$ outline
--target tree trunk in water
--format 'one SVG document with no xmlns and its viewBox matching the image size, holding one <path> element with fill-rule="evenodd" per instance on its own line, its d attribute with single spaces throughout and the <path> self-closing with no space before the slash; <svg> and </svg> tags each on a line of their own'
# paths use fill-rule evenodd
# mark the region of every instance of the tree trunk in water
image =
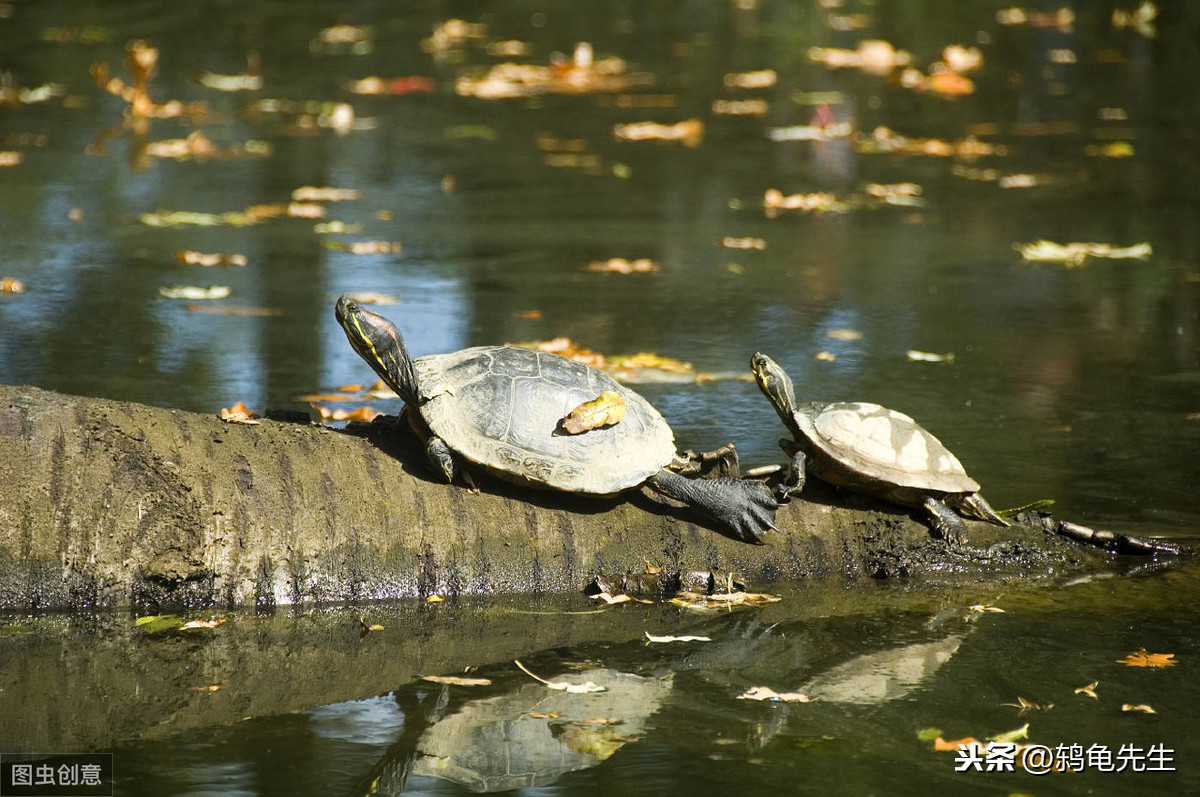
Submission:
<svg viewBox="0 0 1200 797">
<path fill-rule="evenodd" d="M 1106 554 L 1025 524 L 1009 529 L 968 521 L 969 543 L 957 551 L 932 538 L 918 514 L 814 485 L 781 510 L 764 546 L 747 545 L 695 522 L 686 512 L 636 490 L 609 500 L 511 486 L 482 478 L 482 493 L 435 482 L 419 446 L 398 423 L 378 423 L 350 432 L 312 425 L 265 420 L 259 425 L 228 424 L 213 416 L 55 393 L 34 388 L 0 386 L 0 609 L 143 605 L 260 605 L 450 594 L 581 590 L 594 575 L 643 571 L 648 563 L 671 571 L 728 570 L 754 583 L 828 576 L 885 577 L 934 569 L 986 577 L 1055 573 L 1098 565 Z"/>
</svg>

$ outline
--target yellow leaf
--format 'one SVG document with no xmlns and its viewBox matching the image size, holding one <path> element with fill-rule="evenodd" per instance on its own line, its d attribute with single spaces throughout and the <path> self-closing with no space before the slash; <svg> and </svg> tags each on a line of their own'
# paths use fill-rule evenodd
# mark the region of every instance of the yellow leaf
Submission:
<svg viewBox="0 0 1200 797">
<path fill-rule="evenodd" d="M 426 599 L 426 603 L 435 603 L 444 602 L 444 598 L 442 596 L 435 594 L 430 594 Z"/>
<path fill-rule="evenodd" d="M 1092 681 L 1090 684 L 1074 689 L 1074 694 L 1083 694 L 1097 700 L 1099 695 L 1096 694 L 1095 689 L 1098 685 L 1099 681 Z"/>
<path fill-rule="evenodd" d="M 188 621 L 179 626 L 179 630 L 186 630 L 209 629 L 217 627 L 226 622 L 226 618 L 223 617 L 210 620 L 194 620 Z"/>
<path fill-rule="evenodd" d="M 21 281 L 11 277 L 5 277 L 0 280 L 0 293 L 11 293 L 15 294 L 24 292 L 27 288 Z"/>
<path fill-rule="evenodd" d="M 1124 703 L 1121 708 L 1123 712 L 1139 712 L 1153 714 L 1157 712 L 1150 706 L 1145 704 L 1132 704 Z"/>
<path fill-rule="evenodd" d="M 206 287 L 175 285 L 177 286 L 165 286 L 159 289 L 159 294 L 165 298 L 178 299 L 186 299 L 191 301 L 223 299 L 231 295 L 231 290 L 228 286 L 214 285 Z"/>
<path fill-rule="evenodd" d="M 648 632 L 644 632 L 648 642 L 655 643 L 688 642 L 694 642 L 698 641 L 707 642 L 711 641 L 711 637 L 690 635 L 676 636 L 669 635 L 663 636 L 658 636 L 652 635 Z"/>
<path fill-rule="evenodd" d="M 1119 663 L 1134 667 L 1167 667 L 1175 665 L 1174 654 L 1148 653 L 1144 647 L 1138 651 L 1130 654 L 1123 659 L 1116 661 Z"/>
<path fill-rule="evenodd" d="M 568 434 L 574 435 L 617 424 L 623 419 L 626 405 L 621 396 L 613 391 L 604 391 L 595 399 L 582 403 L 570 411 L 562 420 L 560 424 L 563 431 Z"/>
<path fill-rule="evenodd" d="M 952 751 L 956 752 L 960 750 L 960 746 L 970 747 L 974 746 L 983 747 L 980 741 L 973 737 L 964 737 L 960 739 L 952 740 L 944 740 L 940 735 L 934 741 L 933 751 Z"/>
</svg>

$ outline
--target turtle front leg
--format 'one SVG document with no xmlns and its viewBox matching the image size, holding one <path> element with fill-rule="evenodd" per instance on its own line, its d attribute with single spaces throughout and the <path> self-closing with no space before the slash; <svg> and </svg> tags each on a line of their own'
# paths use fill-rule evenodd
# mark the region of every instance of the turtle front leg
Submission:
<svg viewBox="0 0 1200 797">
<path fill-rule="evenodd" d="M 440 437 L 430 436 L 426 443 L 425 449 L 428 460 L 437 472 L 443 475 L 447 483 L 452 483 L 457 470 L 453 455 L 449 447 Z"/>
<path fill-rule="evenodd" d="M 648 484 L 656 491 L 685 504 L 744 541 L 760 544 L 766 530 L 775 528 L 774 519 L 778 504 L 771 490 L 763 482 L 722 477 L 703 479 L 689 479 L 664 467 L 649 480 Z"/>
<path fill-rule="evenodd" d="M 782 439 L 780 444 L 784 451 L 792 457 L 790 465 L 785 474 L 782 482 L 777 485 L 775 489 L 777 500 L 781 503 L 786 503 L 794 496 L 801 492 L 806 482 L 806 454 L 792 440 Z"/>
<path fill-rule="evenodd" d="M 945 540 L 952 545 L 962 545 L 966 540 L 966 527 L 962 518 L 945 504 L 930 496 L 925 498 L 923 505 L 931 516 L 931 530 L 935 536 Z"/>
<path fill-rule="evenodd" d="M 676 456 L 669 467 L 684 476 L 702 478 L 723 477 L 738 478 L 740 474 L 739 458 L 733 443 L 728 443 L 715 450 L 697 453 L 689 449 Z"/>
</svg>

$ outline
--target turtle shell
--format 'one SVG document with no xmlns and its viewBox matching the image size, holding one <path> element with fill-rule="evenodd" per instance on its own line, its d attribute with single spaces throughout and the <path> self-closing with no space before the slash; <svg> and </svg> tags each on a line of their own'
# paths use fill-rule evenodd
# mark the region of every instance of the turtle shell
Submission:
<svg viewBox="0 0 1200 797">
<path fill-rule="evenodd" d="M 620 385 L 604 372 L 555 354 L 505 346 L 490 346 L 416 358 L 415 363 L 422 402 L 417 409 L 428 428 L 460 455 L 519 482 L 574 492 L 611 495 L 642 483 L 671 461 L 675 453 L 672 430 L 656 409 L 640 395 Z M 617 392 L 626 404 L 624 416 L 619 423 L 573 435 L 562 433 L 559 421 L 580 404 L 597 398 L 604 391 Z"/>
<path fill-rule="evenodd" d="M 968 475 L 958 459 L 936 438 L 906 414 L 870 402 L 823 403 L 803 405 L 793 414 L 799 429 L 815 449 L 817 475 L 828 481 L 881 494 L 900 488 L 893 497 L 898 497 L 908 490 L 937 493 L 972 493 L 980 490 L 980 485 Z"/>
</svg>

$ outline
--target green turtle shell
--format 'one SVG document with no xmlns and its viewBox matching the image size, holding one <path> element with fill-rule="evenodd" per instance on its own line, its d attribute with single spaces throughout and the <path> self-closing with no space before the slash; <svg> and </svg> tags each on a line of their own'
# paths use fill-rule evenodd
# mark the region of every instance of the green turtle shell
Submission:
<svg viewBox="0 0 1200 797">
<path fill-rule="evenodd" d="M 602 371 L 554 354 L 506 346 L 488 346 L 417 358 L 415 363 L 422 402 L 416 409 L 430 430 L 458 454 L 520 482 L 572 492 L 611 495 L 640 484 L 671 462 L 675 452 L 672 430 L 656 409 L 638 394 L 622 386 Z M 617 392 L 627 405 L 620 423 L 574 435 L 563 434 L 558 423 L 573 409 L 606 391 Z"/>
<path fill-rule="evenodd" d="M 906 414 L 870 402 L 824 403 L 802 404 L 793 415 L 798 427 L 814 448 L 817 474 L 827 481 L 879 494 L 891 493 L 895 499 L 909 493 L 911 502 L 919 503 L 918 493 L 975 493 L 981 486 L 968 475 L 958 459 L 936 438 Z"/>
</svg>

